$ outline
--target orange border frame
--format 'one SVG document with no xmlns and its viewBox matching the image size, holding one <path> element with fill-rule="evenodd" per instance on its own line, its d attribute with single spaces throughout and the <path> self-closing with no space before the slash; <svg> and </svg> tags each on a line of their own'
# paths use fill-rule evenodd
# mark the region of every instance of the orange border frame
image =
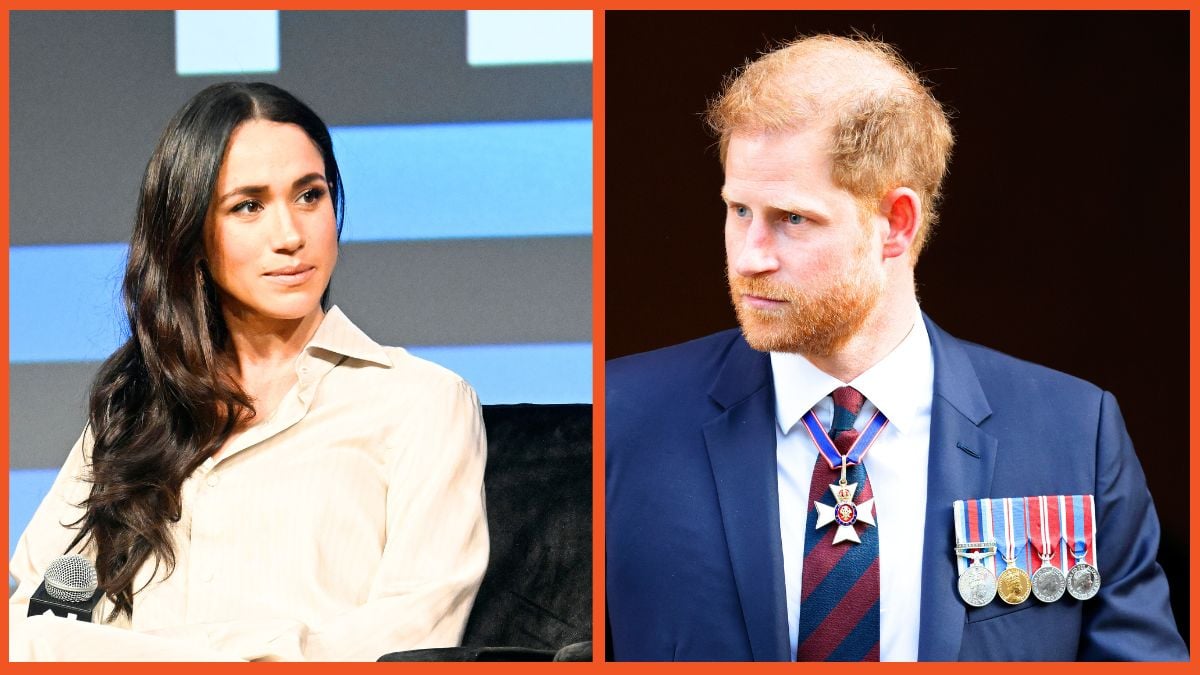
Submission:
<svg viewBox="0 0 1200 675">
<path fill-rule="evenodd" d="M 593 565 L 594 593 L 593 614 L 595 664 L 528 665 L 524 664 L 408 664 L 405 668 L 444 672 L 525 673 L 532 669 L 549 668 L 559 672 L 684 672 L 691 673 L 734 672 L 741 664 L 602 664 L 604 649 L 604 435 L 605 219 L 604 10 L 671 9 L 730 9 L 734 2 L 709 0 L 640 2 L 633 0 L 537 1 L 401 2 L 351 2 L 337 9 L 516 9 L 594 9 L 593 108 L 593 309 L 593 491 Z M 100 3 L 57 2 L 49 4 L 32 0 L 7 0 L 0 15 L 0 82 L 5 96 L 0 111 L 0 157 L 0 244 L 0 290 L 4 311 L 0 312 L 0 344 L 5 355 L 8 351 L 9 135 L 9 10 L 127 9 L 233 9 L 245 6 L 234 2 L 182 2 L 167 6 L 148 2 Z M 1186 10 L 1200 9 L 1194 0 L 1155 2 L 1140 5 L 1126 0 L 1048 0 L 1015 0 L 1007 2 L 992 0 L 976 4 L 970 9 L 1163 9 Z M 893 0 L 869 0 L 842 6 L 834 2 L 799 3 L 776 0 L 743 3 L 738 9 L 964 9 L 962 0 L 926 0 L 909 4 Z M 1191 110 L 1190 151 L 1194 166 L 1200 144 L 1194 116 L 1200 102 L 1200 61 L 1196 42 L 1200 35 L 1200 17 L 1194 11 L 1190 17 Z M 1055 664 L 1063 673 L 1124 672 L 1145 667 L 1139 664 Z M 1195 385 L 1200 365 L 1200 350 L 1191 342 L 1189 374 L 1193 396 L 1189 408 L 1189 420 L 1195 420 L 1200 407 Z M 803 667 L 858 672 L 878 666 L 855 664 L 797 666 L 782 664 L 754 664 L 755 671 Z M 956 664 L 896 664 L 882 667 L 922 673 L 948 673 L 962 668 Z M 10 672 L 73 672 L 77 667 L 61 664 L 9 664 Z M 89 666 L 99 672 L 158 672 L 160 664 L 118 664 Z M 1200 258 L 1200 240 L 1192 238 L 1189 289 L 1194 298 L 1200 290 L 1196 260 Z M 1199 536 L 1194 502 L 1190 513 L 1192 579 L 1196 580 Z M 289 0 L 271 4 L 282 9 L 329 9 L 328 4 L 306 0 Z M 8 358 L 0 360 L 0 406 L 8 411 Z M 1199 179 L 1193 170 L 1191 182 L 1191 223 L 1200 225 L 1200 206 L 1196 198 Z M 1194 646 L 1198 632 L 1195 611 L 1198 589 L 1193 581 L 1190 597 L 1191 630 L 1190 641 Z M 1154 664 L 1157 673 L 1190 673 L 1190 664 Z M 286 669 L 325 673 L 331 666 L 320 664 L 289 664 Z M 1008 664 L 974 664 L 969 667 L 978 672 L 998 672 L 1013 668 Z M 8 472 L 0 483 L 0 511 L 8 514 Z M 209 664 L 178 664 L 170 667 L 182 672 L 210 672 Z M 0 418 L 3 455 L 7 464 L 8 414 Z M 1190 448 L 1200 447 L 1200 430 L 1192 423 L 1189 436 Z M 1193 461 L 1189 471 L 1189 494 L 1193 494 L 1198 469 Z M 1189 309 L 1191 332 L 1195 334 L 1199 319 L 1193 302 Z M 338 671 L 373 667 L 356 664 L 337 664 Z M 2 622 L 7 630 L 7 613 Z"/>
</svg>

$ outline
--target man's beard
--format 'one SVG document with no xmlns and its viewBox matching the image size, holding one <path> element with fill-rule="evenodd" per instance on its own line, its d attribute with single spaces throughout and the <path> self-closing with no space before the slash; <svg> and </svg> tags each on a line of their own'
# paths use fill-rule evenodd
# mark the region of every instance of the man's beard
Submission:
<svg viewBox="0 0 1200 675">
<path fill-rule="evenodd" d="M 819 294 L 806 292 L 792 285 L 775 282 L 766 277 L 742 277 L 727 270 L 732 301 L 743 333 L 750 346 L 757 350 L 795 353 L 816 357 L 828 357 L 835 353 L 861 329 L 883 294 L 884 278 L 870 273 L 864 256 L 861 264 L 836 280 L 832 286 Z M 786 301 L 782 308 L 765 310 L 746 306 L 739 297 L 743 294 Z"/>
</svg>

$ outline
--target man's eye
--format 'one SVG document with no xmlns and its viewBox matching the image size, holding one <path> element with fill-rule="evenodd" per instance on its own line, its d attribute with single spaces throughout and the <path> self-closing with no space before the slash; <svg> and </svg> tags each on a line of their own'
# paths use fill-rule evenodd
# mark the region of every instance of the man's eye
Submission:
<svg viewBox="0 0 1200 675">
<path fill-rule="evenodd" d="M 749 210 L 746 206 L 735 206 L 735 214 L 740 218 L 749 217 Z"/>
<path fill-rule="evenodd" d="M 804 223 L 806 219 L 803 215 L 792 213 L 788 215 L 788 220 L 789 224 L 798 225 Z"/>
</svg>

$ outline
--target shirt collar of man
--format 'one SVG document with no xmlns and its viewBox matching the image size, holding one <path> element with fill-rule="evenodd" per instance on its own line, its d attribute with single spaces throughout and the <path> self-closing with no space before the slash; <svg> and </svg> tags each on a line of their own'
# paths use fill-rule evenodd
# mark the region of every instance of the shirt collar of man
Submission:
<svg viewBox="0 0 1200 675">
<path fill-rule="evenodd" d="M 789 433 L 803 416 L 836 388 L 848 384 L 861 392 L 868 401 L 884 413 L 891 425 L 901 432 L 911 429 L 914 422 L 932 403 L 915 393 L 931 390 L 933 375 L 932 351 L 927 330 L 922 317 L 918 311 L 911 330 L 895 349 L 851 382 L 846 384 L 819 369 L 801 355 L 776 352 L 770 354 L 775 394 L 777 423 L 784 434 Z"/>
</svg>

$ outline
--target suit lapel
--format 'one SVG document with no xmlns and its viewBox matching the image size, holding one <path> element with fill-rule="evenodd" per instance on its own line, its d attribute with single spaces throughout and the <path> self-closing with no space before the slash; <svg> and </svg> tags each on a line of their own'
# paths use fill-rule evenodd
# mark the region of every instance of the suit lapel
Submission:
<svg viewBox="0 0 1200 675">
<path fill-rule="evenodd" d="M 789 661 L 784 574 L 779 522 L 774 400 L 768 355 L 751 350 L 739 335 L 732 345 L 721 370 L 709 394 L 725 411 L 704 425 L 703 431 L 716 486 L 729 554 L 753 656 L 756 661 Z"/>
<path fill-rule="evenodd" d="M 931 414 L 930 445 L 920 616 L 919 661 L 949 661 L 958 659 L 967 610 L 957 594 L 957 568 L 953 549 L 954 535 L 952 503 L 956 500 L 989 496 L 997 447 L 996 439 L 978 427 L 992 413 L 974 368 L 961 344 L 926 318 L 935 365 L 934 390 Z"/>
</svg>

